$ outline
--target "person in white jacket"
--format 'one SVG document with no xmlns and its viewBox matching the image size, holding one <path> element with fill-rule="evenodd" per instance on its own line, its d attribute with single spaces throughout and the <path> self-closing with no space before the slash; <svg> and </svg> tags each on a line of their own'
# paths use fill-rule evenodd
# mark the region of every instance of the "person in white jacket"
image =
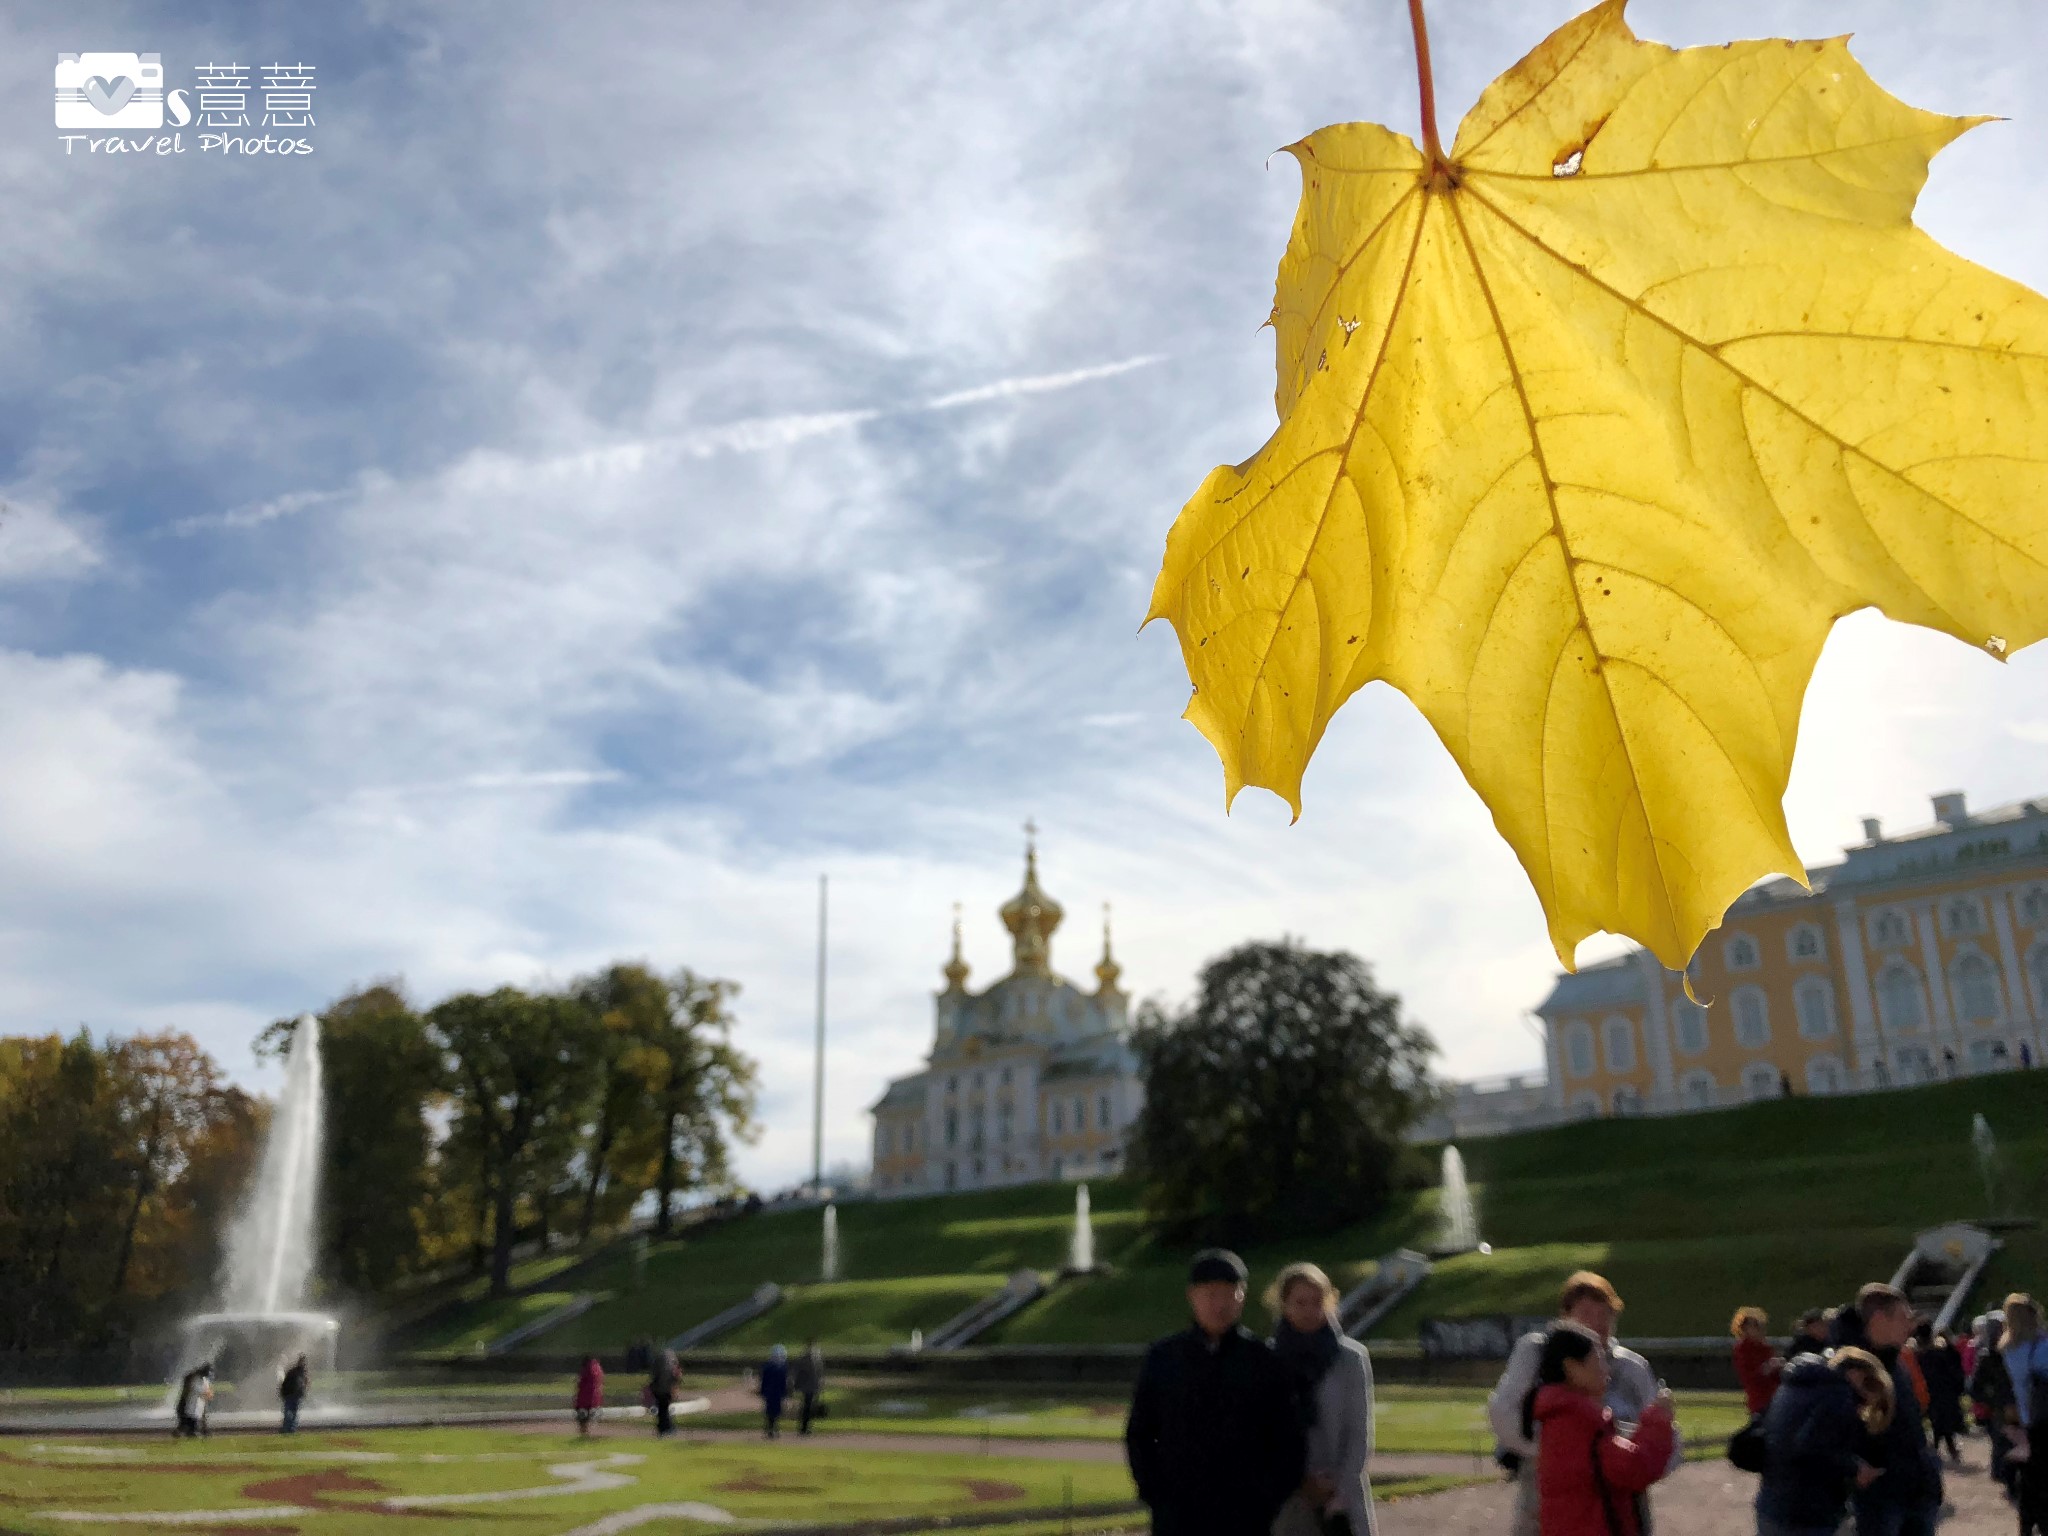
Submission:
<svg viewBox="0 0 2048 1536">
<path fill-rule="evenodd" d="M 1369 1473 L 1373 1444 L 1373 1384 L 1369 1354 L 1363 1345 L 1345 1336 L 1337 1325 L 1338 1292 L 1324 1271 L 1312 1263 L 1295 1263 L 1283 1269 L 1265 1298 L 1276 1315 L 1273 1348 L 1293 1383 L 1307 1438 L 1303 1483 L 1282 1508 L 1273 1525 L 1273 1536 L 1327 1536 L 1334 1531 L 1348 1531 L 1351 1536 L 1375 1536 Z"/>
<path fill-rule="evenodd" d="M 1610 1283 L 1597 1273 L 1582 1270 L 1571 1275 L 1561 1290 L 1558 1315 L 1587 1327 L 1602 1339 L 1609 1358 L 1609 1385 L 1604 1401 L 1622 1426 L 1640 1423 L 1644 1409 L 1657 1400 L 1660 1389 L 1655 1373 L 1641 1355 L 1613 1342 L 1613 1327 L 1624 1305 Z M 1500 1450 L 1520 1458 L 1514 1514 L 1509 1536 L 1539 1536 L 1536 1439 L 1522 1431 L 1522 1405 L 1535 1383 L 1545 1335 L 1539 1331 L 1526 1334 L 1513 1345 L 1505 1370 L 1488 1401 L 1488 1418 Z M 1675 1469 L 1684 1458 L 1683 1440 L 1675 1433 L 1670 1466 Z M 1654 1526 L 1646 1523 L 1645 1536 Z"/>
</svg>

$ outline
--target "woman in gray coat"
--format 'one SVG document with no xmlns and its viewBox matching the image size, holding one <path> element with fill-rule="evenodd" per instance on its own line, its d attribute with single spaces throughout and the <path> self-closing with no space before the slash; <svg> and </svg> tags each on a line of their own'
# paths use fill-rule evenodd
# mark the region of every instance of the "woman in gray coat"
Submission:
<svg viewBox="0 0 2048 1536">
<path fill-rule="evenodd" d="M 1266 1299 L 1277 1314 L 1273 1348 L 1295 1383 L 1297 1402 L 1306 1427 L 1307 1453 L 1302 1486 L 1288 1501 L 1274 1523 L 1274 1536 L 1375 1536 L 1368 1471 L 1373 1445 L 1372 1377 L 1369 1356 L 1364 1346 L 1344 1336 L 1337 1326 L 1338 1292 L 1325 1273 L 1313 1263 L 1297 1263 L 1283 1269 Z"/>
</svg>

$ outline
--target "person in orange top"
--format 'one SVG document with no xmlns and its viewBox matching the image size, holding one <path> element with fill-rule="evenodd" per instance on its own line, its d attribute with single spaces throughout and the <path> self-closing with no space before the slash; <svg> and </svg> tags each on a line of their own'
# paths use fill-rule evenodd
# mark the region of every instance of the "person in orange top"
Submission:
<svg viewBox="0 0 2048 1536">
<path fill-rule="evenodd" d="M 1747 1411 L 1753 1416 L 1766 1412 L 1777 1389 L 1784 1364 L 1766 1334 L 1768 1316 L 1761 1308 L 1746 1306 L 1739 1309 L 1731 1320 L 1730 1331 L 1735 1340 L 1733 1351 L 1734 1368 L 1745 1397 Z"/>
<path fill-rule="evenodd" d="M 1915 1324 L 1913 1335 L 1900 1354 L 1900 1362 L 1910 1380 L 1914 1394 L 1920 1405 L 1923 1414 L 1928 1413 L 1933 1398 L 1918 1354 L 1922 1348 L 1931 1347 L 1932 1335 L 1931 1323 L 1923 1318 Z"/>
</svg>

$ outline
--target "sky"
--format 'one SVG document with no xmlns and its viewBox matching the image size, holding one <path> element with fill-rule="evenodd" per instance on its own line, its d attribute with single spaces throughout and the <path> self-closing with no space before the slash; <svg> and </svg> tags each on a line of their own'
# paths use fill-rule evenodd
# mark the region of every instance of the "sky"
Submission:
<svg viewBox="0 0 2048 1536">
<path fill-rule="evenodd" d="M 0 1031 L 189 1029 L 243 1082 L 275 1086 L 249 1045 L 263 1024 L 393 975 L 424 1005 L 463 988 L 557 984 L 621 957 L 737 980 L 740 1043 L 763 1063 L 762 1135 L 738 1167 L 763 1189 L 807 1174 L 818 875 L 831 876 L 827 1162 L 865 1158 L 868 1103 L 924 1054 L 955 900 L 977 986 L 1008 969 L 996 906 L 1019 885 L 1025 820 L 1039 825 L 1043 882 L 1068 911 L 1053 962 L 1087 983 L 1107 901 L 1129 989 L 1177 1003 L 1206 959 L 1244 940 L 1285 936 L 1366 956 L 1463 1078 L 1533 1069 L 1541 1053 L 1528 1016 L 1556 970 L 1532 889 L 1438 741 L 1403 698 L 1375 684 L 1338 715 L 1306 777 L 1303 819 L 1254 790 L 1226 818 L 1218 762 L 1181 715 L 1188 683 L 1167 625 L 1138 632 L 1168 525 L 1212 465 L 1246 459 L 1273 429 L 1270 287 L 1300 184 L 1281 146 L 1333 120 L 1416 128 L 1406 9 L 1394 0 L 1101 0 L 1085 6 L 976 0 L 104 4 L 0 13 L 0 922 Z M 1787 811 L 1803 857 L 1825 863 L 1869 815 L 1920 826 L 1936 790 L 1991 804 L 2048 792 L 2048 646 L 2005 662 L 1864 613 L 1839 624 L 1809 693 Z M 2001 115 L 1938 160 L 1920 221 L 1957 251 L 2048 288 L 2048 8 L 2029 0 L 1934 8 L 1919 0 L 1637 0 L 1635 29 L 1672 44 L 1855 31 L 1857 56 L 1896 94 L 1931 109 Z M 178 155 L 65 154 L 50 107 L 59 51 L 159 51 L 171 89 L 212 63 L 313 65 L 310 154 Z M 1433 38 L 1446 141 L 1464 104 L 1574 9 L 1568 0 L 1437 0 Z"/>
</svg>

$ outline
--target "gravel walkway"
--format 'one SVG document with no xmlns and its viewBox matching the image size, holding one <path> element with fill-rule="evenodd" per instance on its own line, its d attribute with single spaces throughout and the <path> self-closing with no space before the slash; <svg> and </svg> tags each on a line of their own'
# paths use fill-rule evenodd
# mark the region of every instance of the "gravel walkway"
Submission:
<svg viewBox="0 0 2048 1536">
<path fill-rule="evenodd" d="M 1756 1480 L 1722 1461 L 1688 1463 L 1653 1493 L 1656 1536 L 1745 1536 L 1755 1530 L 1753 1508 Z M 1510 1489 L 1505 1483 L 1494 1483 L 1401 1502 L 1378 1510 L 1379 1536 L 1496 1536 L 1507 1529 Z M 1967 1447 L 1964 1468 L 1948 1470 L 1946 1487 L 1955 1513 L 1940 1527 L 1944 1536 L 2009 1536 L 2017 1524 L 2011 1508 L 1985 1473 L 1985 1448 L 1981 1440 Z"/>
</svg>

